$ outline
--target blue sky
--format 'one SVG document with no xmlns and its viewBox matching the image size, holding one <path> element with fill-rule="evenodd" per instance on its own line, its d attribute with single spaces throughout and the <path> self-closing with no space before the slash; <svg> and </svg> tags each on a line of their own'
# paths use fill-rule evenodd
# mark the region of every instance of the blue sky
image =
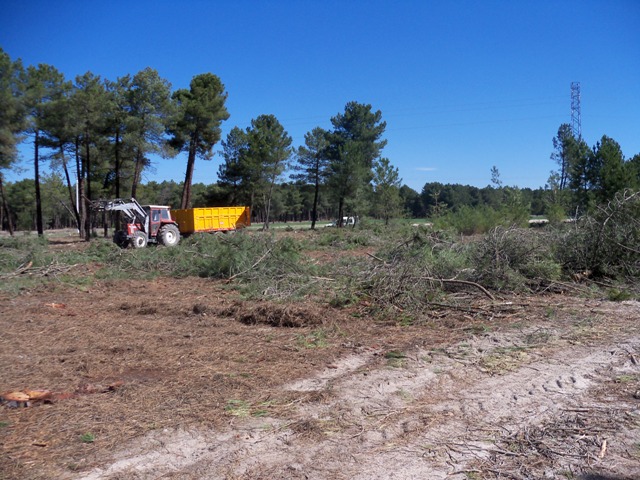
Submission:
<svg viewBox="0 0 640 480">
<path fill-rule="evenodd" d="M 355 100 L 380 110 L 387 123 L 385 156 L 399 169 L 403 182 L 419 192 L 427 181 L 485 186 L 490 183 L 492 165 L 498 166 L 503 184 L 534 188 L 543 186 L 555 164 L 549 159 L 559 124 L 570 122 L 570 86 L 573 81 L 581 82 L 582 137 L 592 146 L 605 134 L 617 140 L 627 158 L 640 153 L 640 0 L 525 1 L 347 1 L 214 1 L 196 0 L 80 1 L 0 0 L 0 45 L 13 59 L 21 58 L 25 65 L 52 64 L 70 79 L 89 71 L 112 80 L 127 74 L 134 74 L 150 65 L 176 88 L 187 88 L 192 76 L 209 71 L 219 76 L 227 88 L 230 119 L 223 124 L 223 139 L 233 126 L 244 128 L 259 114 L 275 114 L 298 146 L 304 142 L 304 134 L 315 127 L 331 128 L 330 118 L 343 111 L 346 103 Z M 154 159 L 154 170 L 146 173 L 144 180 L 183 180 L 186 158 Z M 220 158 L 217 154 L 212 161 L 197 160 L 194 182 L 215 183 Z M 7 174 L 9 181 L 24 177 L 33 178 L 30 146 L 22 148 L 24 172 Z"/>
</svg>

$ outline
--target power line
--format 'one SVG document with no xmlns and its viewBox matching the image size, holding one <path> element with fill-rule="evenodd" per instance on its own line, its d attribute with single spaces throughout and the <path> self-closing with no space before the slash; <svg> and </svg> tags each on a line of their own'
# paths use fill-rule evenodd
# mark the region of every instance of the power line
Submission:
<svg viewBox="0 0 640 480">
<path fill-rule="evenodd" d="M 581 107 L 580 103 L 581 99 L 580 88 L 580 82 L 571 82 L 571 125 L 572 131 L 574 138 L 581 139 Z"/>
</svg>

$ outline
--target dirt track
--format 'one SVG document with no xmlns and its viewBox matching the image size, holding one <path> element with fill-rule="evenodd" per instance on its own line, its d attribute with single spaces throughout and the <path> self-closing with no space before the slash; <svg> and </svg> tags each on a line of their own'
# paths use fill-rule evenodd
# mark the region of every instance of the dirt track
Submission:
<svg viewBox="0 0 640 480">
<path fill-rule="evenodd" d="M 150 435 L 134 448 L 117 453 L 116 461 L 79 478 L 89 479 L 112 478 L 157 478 L 162 475 L 196 478 L 404 478 L 463 479 L 492 473 L 501 478 L 565 478 L 588 467 L 616 478 L 640 478 L 640 404 L 629 389 L 620 389 L 614 380 L 633 376 L 637 388 L 640 369 L 633 359 L 640 353 L 640 337 L 637 330 L 593 341 L 567 338 L 573 332 L 535 325 L 511 334 L 485 335 L 452 346 L 441 352 L 414 348 L 401 358 L 380 356 L 382 352 L 370 351 L 348 354 L 325 371 L 283 387 L 287 389 L 320 394 L 321 401 L 301 403 L 287 418 L 265 418 L 236 421 L 222 430 L 172 430 Z M 617 308 L 615 312 L 640 317 L 640 306 L 631 304 Z M 544 338 L 544 346 L 530 343 Z M 397 360 L 398 365 L 389 366 L 389 359 Z"/>
<path fill-rule="evenodd" d="M 639 479 L 640 473 L 640 303 L 616 303 L 560 297 L 514 298 L 478 305 L 477 314 L 441 312 L 428 323 L 414 325 L 376 324 L 345 312 L 302 305 L 283 309 L 275 305 L 238 303 L 234 295 L 212 282 L 200 279 L 158 280 L 151 282 L 98 283 L 89 287 L 58 286 L 3 300 L 0 365 L 6 373 L 1 389 L 35 387 L 76 392 L 69 399 L 25 409 L 2 409 L 1 419 L 9 425 L 0 430 L 6 478 L 139 479 L 172 478 L 244 478 L 377 479 L 584 478 Z M 90 394 L 87 385 L 114 383 L 124 384 L 113 392 Z M 77 437 L 84 431 L 95 432 L 96 442 L 80 443 Z M 278 316 L 298 320 L 280 325 L 271 321 Z"/>
</svg>

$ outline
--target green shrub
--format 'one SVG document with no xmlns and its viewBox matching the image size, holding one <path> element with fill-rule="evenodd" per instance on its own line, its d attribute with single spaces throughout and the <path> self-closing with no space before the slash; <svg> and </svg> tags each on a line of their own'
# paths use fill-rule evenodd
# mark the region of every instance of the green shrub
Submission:
<svg viewBox="0 0 640 480">
<path fill-rule="evenodd" d="M 24 251 L 30 251 L 35 248 L 48 246 L 49 242 L 47 238 L 43 236 L 34 235 L 28 232 L 24 232 L 23 234 L 16 234 L 12 236 L 0 237 L 0 248 L 6 248 Z"/>
<path fill-rule="evenodd" d="M 557 258 L 569 273 L 589 271 L 594 277 L 608 277 L 635 282 L 640 275 L 640 193 L 627 190 L 616 194 L 614 199 L 604 205 L 600 205 L 589 215 L 583 217 L 565 231 L 557 252 Z"/>
<path fill-rule="evenodd" d="M 306 248 L 313 249 L 323 247 L 333 249 L 342 249 L 347 250 L 380 244 L 381 238 L 384 235 L 379 225 L 371 228 L 358 224 L 355 228 L 350 226 L 341 228 L 333 227 L 323 228 L 318 230 L 316 236 L 307 243 Z"/>
<path fill-rule="evenodd" d="M 465 235 L 479 234 L 484 233 L 499 223 L 499 215 L 495 210 L 487 206 L 474 207 L 464 206 L 456 211 L 450 211 L 435 220 L 434 225 L 435 229 L 452 229 L 458 233 Z"/>
<path fill-rule="evenodd" d="M 498 226 L 518 226 L 522 227 L 526 226 L 529 218 L 529 207 L 517 203 L 512 205 L 502 207 L 498 210 L 486 205 L 473 207 L 465 205 L 454 211 L 449 211 L 443 215 L 435 219 L 434 224 L 434 228 L 438 230 L 451 229 L 460 234 L 467 235 L 483 234 Z"/>
<path fill-rule="evenodd" d="M 546 281 L 559 279 L 561 274 L 561 266 L 555 261 L 553 252 L 554 242 L 553 235 L 538 230 L 497 227 L 471 246 L 471 256 L 474 272 L 474 280 L 487 287 L 499 290 L 508 290 L 519 291 L 527 288 L 534 282 Z"/>
<path fill-rule="evenodd" d="M 103 262 L 108 260 L 116 253 L 120 252 L 121 250 L 111 239 L 99 238 L 91 241 L 89 247 L 83 252 L 87 259 L 91 261 Z"/>
<path fill-rule="evenodd" d="M 631 293 L 625 290 L 621 290 L 614 288 L 607 291 L 607 298 L 611 301 L 624 301 L 632 299 L 633 297 Z"/>
<path fill-rule="evenodd" d="M 547 219 L 551 225 L 556 226 L 560 225 L 567 217 L 564 209 L 561 205 L 557 204 L 551 204 L 546 206 L 545 210 L 545 214 Z"/>
<path fill-rule="evenodd" d="M 47 264 L 50 257 L 48 254 L 48 242 L 46 238 L 33 235 L 27 234 L 0 238 L 0 273 L 9 273 L 14 271 L 21 267 L 31 263 L 32 266 L 39 267 Z"/>
<path fill-rule="evenodd" d="M 466 274 L 468 262 L 465 248 L 461 245 L 451 241 L 448 234 L 412 228 L 410 237 L 404 241 L 399 242 L 395 239 L 376 252 L 373 258 L 361 257 L 350 261 L 349 268 L 340 279 L 340 299 L 363 299 L 369 307 L 369 313 L 382 316 L 391 315 L 395 318 L 400 310 L 407 316 L 425 309 L 431 301 L 438 298 L 448 286 L 439 280 Z M 334 298 L 335 303 L 339 298 Z"/>
</svg>

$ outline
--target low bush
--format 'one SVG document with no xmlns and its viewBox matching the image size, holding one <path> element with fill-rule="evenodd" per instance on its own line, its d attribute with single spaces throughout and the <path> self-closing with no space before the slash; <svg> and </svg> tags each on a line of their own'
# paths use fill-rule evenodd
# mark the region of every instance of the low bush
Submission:
<svg viewBox="0 0 640 480">
<path fill-rule="evenodd" d="M 552 233 L 528 229 L 496 227 L 480 240 L 472 244 L 470 255 L 473 271 L 473 279 L 488 288 L 499 290 L 519 291 L 546 281 L 559 279 L 562 271 L 561 265 L 554 260 L 554 237 Z"/>
<path fill-rule="evenodd" d="M 468 206 L 464 206 L 455 211 L 450 211 L 437 218 L 434 223 L 434 227 L 439 230 L 450 229 L 462 235 L 469 235 L 484 234 L 488 232 L 493 228 L 500 226 L 508 227 L 513 226 L 526 227 L 529 217 L 529 209 L 524 206 L 517 204 L 503 207 L 497 210 L 489 206 L 484 205 L 475 207 Z"/>
<path fill-rule="evenodd" d="M 38 267 L 46 264 L 49 257 L 48 250 L 48 242 L 46 238 L 35 235 L 27 234 L 17 234 L 13 236 L 0 238 L 0 273 L 10 273 L 30 263 L 34 266 Z"/>
<path fill-rule="evenodd" d="M 244 295 L 250 297 L 263 296 L 268 298 L 279 299 L 302 296 L 309 292 L 310 285 L 309 278 L 314 272 L 314 266 L 309 262 L 304 262 L 300 254 L 301 246 L 299 242 L 289 237 L 276 238 L 275 234 L 268 232 L 245 233 L 240 232 L 232 235 L 205 236 L 191 239 L 184 244 L 183 248 L 199 276 L 204 277 L 232 279 Z"/>
<path fill-rule="evenodd" d="M 609 202 L 596 208 L 591 214 L 583 217 L 565 231 L 557 249 L 557 258 L 569 273 L 587 272 L 596 277 L 607 277 L 634 282 L 640 277 L 640 193 L 626 190 L 619 193 Z"/>
<path fill-rule="evenodd" d="M 491 228 L 498 224 L 499 220 L 498 213 L 493 209 L 487 206 L 483 206 L 474 208 L 469 206 L 464 206 L 456 211 L 451 211 L 437 218 L 434 223 L 434 227 L 440 230 L 447 229 L 451 229 L 458 233 L 465 235 L 469 235 L 485 233 Z"/>
<path fill-rule="evenodd" d="M 339 228 L 335 227 L 329 227 L 318 230 L 316 235 L 309 240 L 307 244 L 307 248 L 312 249 L 323 247 L 334 249 L 347 250 L 362 247 L 370 246 L 378 244 L 380 240 L 380 234 L 373 229 L 360 226 L 350 227 Z"/>
<path fill-rule="evenodd" d="M 366 301 L 373 313 L 391 311 L 417 312 L 424 309 L 426 304 L 441 295 L 444 290 L 443 280 L 463 273 L 467 264 L 465 249 L 450 240 L 446 234 L 413 229 L 411 237 L 403 242 L 386 245 L 370 258 L 362 258 L 357 262 L 352 262 L 346 276 L 350 276 L 350 281 L 342 280 L 342 297 L 351 298 L 359 298 Z"/>
</svg>

